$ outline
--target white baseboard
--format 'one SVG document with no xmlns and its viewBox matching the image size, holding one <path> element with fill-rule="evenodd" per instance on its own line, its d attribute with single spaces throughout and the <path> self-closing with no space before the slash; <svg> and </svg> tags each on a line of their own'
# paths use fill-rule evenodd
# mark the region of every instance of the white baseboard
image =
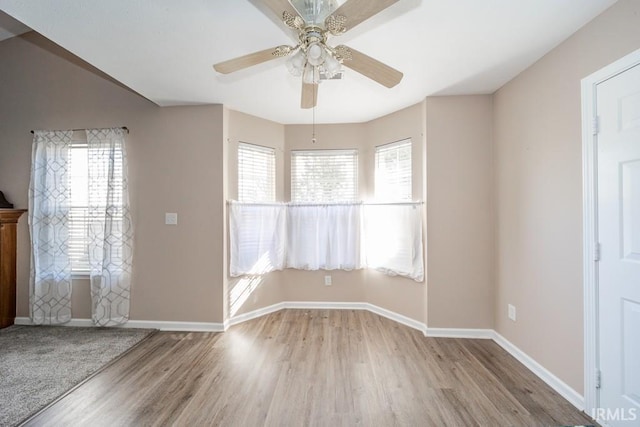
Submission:
<svg viewBox="0 0 640 427">
<path fill-rule="evenodd" d="M 425 336 L 429 337 L 450 338 L 485 339 L 493 339 L 495 331 L 491 329 L 475 329 L 453 328 L 426 328 Z"/>
<path fill-rule="evenodd" d="M 122 326 L 129 328 L 149 328 L 158 329 L 162 331 L 174 331 L 197 332 L 224 332 L 224 323 L 204 322 L 190 322 L 168 321 L 149 321 L 131 320 Z"/>
<path fill-rule="evenodd" d="M 386 309 L 380 307 L 372 304 L 366 303 L 364 309 L 399 323 L 412 328 L 421 331 L 424 335 L 424 333 L 427 328 L 426 324 Z"/>
<path fill-rule="evenodd" d="M 286 301 L 242 314 L 229 319 L 226 325 L 231 326 L 250 320 L 284 309 L 335 309 L 358 310 L 366 310 L 402 324 L 422 332 L 426 329 L 426 325 L 423 323 L 391 311 L 369 303 L 357 302 L 314 302 L 292 301 Z"/>
<path fill-rule="evenodd" d="M 53 326 L 79 327 L 91 327 L 96 326 L 91 319 L 75 319 L 75 318 L 63 324 L 57 324 Z M 14 325 L 23 325 L 30 326 L 34 324 L 29 317 L 16 317 L 14 321 Z"/>
<path fill-rule="evenodd" d="M 164 331 L 221 332 L 225 331 L 223 323 L 195 322 L 160 321 L 130 320 L 127 323 L 117 326 L 123 328 L 133 328 L 156 329 Z M 94 327 L 96 326 L 91 319 L 73 319 L 68 322 L 57 326 L 78 327 Z M 14 323 L 17 325 L 33 325 L 29 317 L 16 317 Z"/>
<path fill-rule="evenodd" d="M 532 358 L 509 341 L 497 332 L 493 330 L 493 340 L 505 350 L 525 366 L 548 385 L 581 411 L 584 411 L 585 405 L 584 396 L 580 394 L 541 365 Z"/>
<path fill-rule="evenodd" d="M 234 325 L 251 320 L 270 314 L 276 312 L 285 308 L 283 302 L 275 304 L 255 310 L 232 317 L 227 320 L 224 324 L 225 330 Z"/>
<path fill-rule="evenodd" d="M 367 303 L 357 302 L 329 302 L 303 301 L 287 301 L 283 302 L 284 308 L 291 309 L 334 309 L 341 310 L 339 309 L 354 310 L 361 310 L 366 309 Z"/>
</svg>

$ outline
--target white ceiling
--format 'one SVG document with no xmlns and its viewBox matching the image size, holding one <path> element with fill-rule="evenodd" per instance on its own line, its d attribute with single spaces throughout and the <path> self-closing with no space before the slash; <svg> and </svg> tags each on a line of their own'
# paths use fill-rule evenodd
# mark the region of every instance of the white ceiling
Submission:
<svg viewBox="0 0 640 427">
<path fill-rule="evenodd" d="M 289 75 L 282 58 L 229 75 L 218 75 L 212 68 L 212 64 L 256 51 L 284 44 L 294 44 L 286 32 L 247 0 L 0 0 L 0 10 L 55 42 L 160 106 L 221 103 L 233 109 L 285 124 L 311 122 L 312 111 L 299 109 L 301 79 Z M 367 121 L 414 104 L 430 95 L 491 94 L 616 1 L 607 0 L 399 0 L 396 4 L 342 36 L 329 39 L 329 44 L 347 44 L 403 72 L 405 77 L 398 86 L 388 89 L 346 68 L 344 80 L 323 82 L 320 86 L 316 122 L 338 123 Z M 4 23 L 0 14 L 0 35 Z"/>
</svg>

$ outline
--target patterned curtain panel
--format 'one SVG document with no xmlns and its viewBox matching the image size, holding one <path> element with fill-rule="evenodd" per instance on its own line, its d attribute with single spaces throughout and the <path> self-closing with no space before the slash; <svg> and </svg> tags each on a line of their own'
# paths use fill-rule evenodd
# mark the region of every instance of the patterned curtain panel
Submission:
<svg viewBox="0 0 640 427">
<path fill-rule="evenodd" d="M 125 150 L 124 131 L 118 127 L 111 129 L 87 129 L 87 136 L 89 175 L 89 215 L 88 226 L 89 258 L 92 304 L 92 315 L 94 323 L 100 326 L 109 326 L 126 322 L 129 317 L 131 274 L 132 274 L 133 232 L 128 193 L 126 154 Z"/>
<path fill-rule="evenodd" d="M 32 149 L 32 167 L 29 191 L 29 212 L 28 216 L 31 237 L 30 318 L 34 324 L 58 324 L 68 322 L 71 318 L 71 265 L 68 252 L 69 230 L 69 214 L 70 192 L 68 177 L 69 156 L 72 137 L 72 131 L 35 131 Z"/>
</svg>

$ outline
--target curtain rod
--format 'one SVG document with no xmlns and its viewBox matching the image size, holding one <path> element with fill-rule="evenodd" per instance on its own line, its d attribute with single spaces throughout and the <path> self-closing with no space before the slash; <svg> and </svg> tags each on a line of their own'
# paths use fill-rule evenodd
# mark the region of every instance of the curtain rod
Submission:
<svg viewBox="0 0 640 427">
<path fill-rule="evenodd" d="M 372 202 L 370 203 L 366 202 L 362 203 L 365 205 L 374 206 L 383 206 L 390 205 L 388 206 L 407 205 L 420 205 L 424 204 L 424 201 L 409 201 L 405 202 Z"/>
<path fill-rule="evenodd" d="M 71 131 L 83 131 L 88 130 L 85 128 L 82 128 L 78 129 L 71 129 Z M 129 134 L 129 130 L 126 126 L 122 126 L 121 129 L 126 131 L 127 134 Z M 33 134 L 34 134 L 34 130 L 31 130 L 30 133 Z"/>
<path fill-rule="evenodd" d="M 340 205 L 346 206 L 347 205 L 381 206 L 390 206 L 413 205 L 423 205 L 425 201 L 405 202 L 380 202 L 378 203 L 374 202 L 370 203 L 366 202 L 348 202 L 326 203 L 299 203 L 291 202 L 271 203 L 249 202 L 242 202 L 231 200 L 227 200 L 227 204 L 237 203 L 238 204 L 253 206 L 281 206 L 302 207 L 317 206 Z"/>
</svg>

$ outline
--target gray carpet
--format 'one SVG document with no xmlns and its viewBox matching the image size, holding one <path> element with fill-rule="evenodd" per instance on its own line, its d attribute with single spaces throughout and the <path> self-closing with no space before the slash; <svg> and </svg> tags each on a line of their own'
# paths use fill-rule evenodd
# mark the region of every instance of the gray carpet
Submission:
<svg viewBox="0 0 640 427">
<path fill-rule="evenodd" d="M 21 422 L 66 392 L 153 332 L 148 329 L 99 328 L 40 326 L 12 326 L 0 330 L 0 427 L 12 426 Z"/>
</svg>

